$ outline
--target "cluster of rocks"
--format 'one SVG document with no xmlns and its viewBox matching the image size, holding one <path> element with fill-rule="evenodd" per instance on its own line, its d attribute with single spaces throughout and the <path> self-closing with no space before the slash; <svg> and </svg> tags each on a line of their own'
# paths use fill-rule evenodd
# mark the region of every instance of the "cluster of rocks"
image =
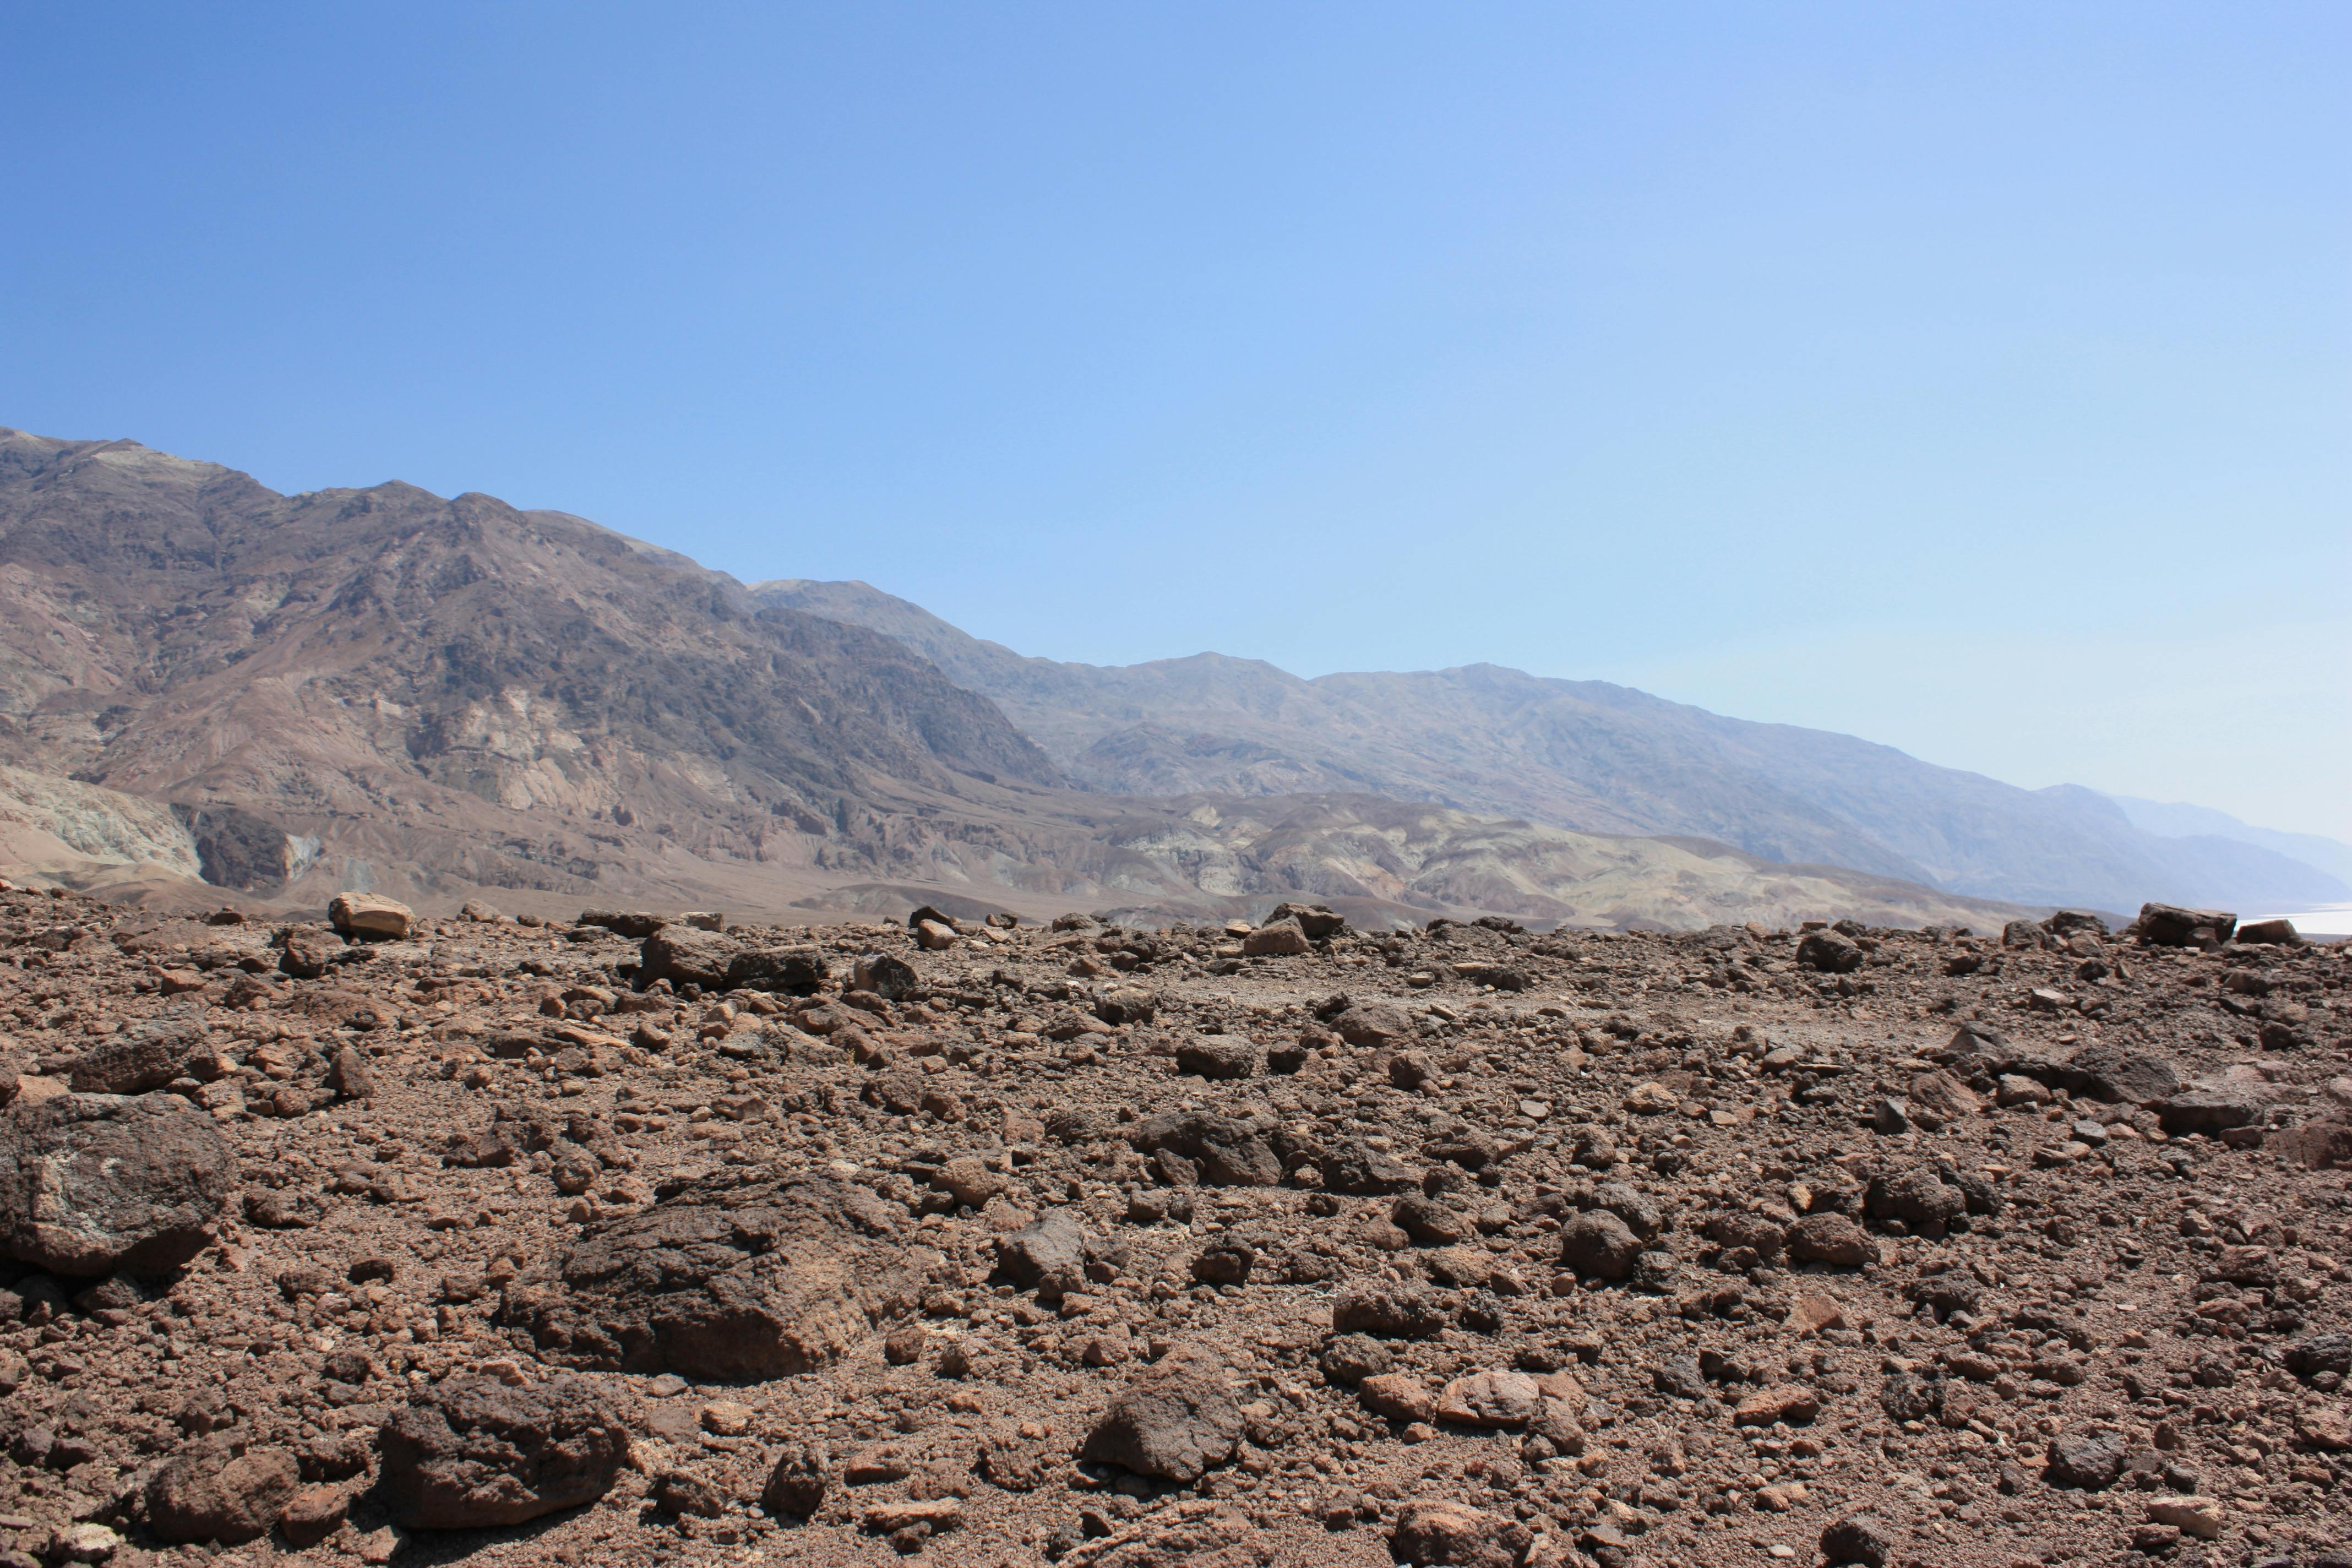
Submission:
<svg viewBox="0 0 2352 1568">
<path fill-rule="evenodd" d="M 219 1549 L 363 1562 L 870 1561 L 927 1552 L 970 1563 L 1474 1565 L 2116 1561 L 2325 1563 L 2345 1544 L 2352 1470 L 2352 1191 L 2346 950 L 2152 905 L 2125 931 L 2075 910 L 1986 933 L 1863 928 L 1530 933 L 1505 918 L 1362 933 L 1320 905 L 1286 904 L 1261 922 L 1139 931 L 1076 916 L 774 929 L 612 910 L 554 923 L 472 904 L 447 920 L 346 894 L 320 924 L 158 918 L 52 893 L 0 890 L 0 1563 L 191 1561 Z"/>
</svg>

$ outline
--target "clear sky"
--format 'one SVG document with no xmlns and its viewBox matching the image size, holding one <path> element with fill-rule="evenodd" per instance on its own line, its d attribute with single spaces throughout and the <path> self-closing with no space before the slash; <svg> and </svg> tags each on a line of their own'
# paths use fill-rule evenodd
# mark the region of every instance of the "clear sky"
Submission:
<svg viewBox="0 0 2352 1568">
<path fill-rule="evenodd" d="M 1846 730 L 2029 786 L 2073 781 L 2352 839 L 2352 11 L 2327 4 L 1255 4 L 0 5 L 0 138 L 12 153 L 0 242 L 0 422 L 72 437 L 123 437 L 245 468 L 282 490 L 399 479 L 576 511 L 742 576 L 862 577 L 1027 653 L 1114 663 L 1216 649 L 1314 673 L 1496 661 L 1551 675 L 1612 678 L 1729 713 Z"/>
</svg>

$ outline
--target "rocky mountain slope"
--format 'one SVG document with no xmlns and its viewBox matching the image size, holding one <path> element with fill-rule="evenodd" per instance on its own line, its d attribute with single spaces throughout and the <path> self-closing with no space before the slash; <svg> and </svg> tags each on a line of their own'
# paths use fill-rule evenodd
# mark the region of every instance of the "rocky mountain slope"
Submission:
<svg viewBox="0 0 2352 1568">
<path fill-rule="evenodd" d="M 1073 903 L 1192 918 L 1258 913 L 1297 892 L 1341 900 L 1367 921 L 1494 912 L 1582 923 L 1679 925 L 1847 912 L 1915 922 L 1996 923 L 2017 910 L 1863 872 L 1772 865 L 1726 847 L 1579 834 L 1428 805 L 1326 794 L 1188 794 L 1154 799 L 1078 789 L 993 703 L 897 638 L 760 598 L 723 575 L 562 513 L 520 510 L 479 494 L 444 500 L 402 484 L 281 497 L 243 475 L 121 442 L 58 441 L 0 432 L 0 848 L 9 868 L 121 898 L 184 904 L 236 891 L 253 908 L 319 907 L 338 889 L 377 888 L 450 907 L 484 889 L 513 901 L 656 899 L 747 910 L 954 908 L 1049 911 Z"/>
<path fill-rule="evenodd" d="M 1489 924 L 1358 934 L 1309 911 L 1259 930 L 852 926 L 709 931 L 646 914 L 523 924 L 488 911 L 417 924 L 372 908 L 365 942 L 316 925 L 184 921 L 0 889 L 0 1551 L 13 1563 L 888 1564 L 903 1556 L 986 1568 L 1632 1568 L 1637 1564 L 2337 1564 L 2352 1515 L 2352 1264 L 2346 1258 L 2350 948 L 2153 946 L 2067 919 L 1987 938 L 1865 928 L 1537 937 Z"/>
<path fill-rule="evenodd" d="M 1583 832 L 1701 836 L 1773 861 L 1837 865 L 1984 898 L 2127 910 L 2150 899 L 2261 908 L 2352 898 L 2336 877 L 2264 847 L 2210 835 L 2166 838 L 2137 828 L 2116 804 L 2084 788 L 2025 791 L 1842 734 L 1728 719 L 1605 682 L 1545 679 L 1489 665 L 1420 673 L 1335 674 L 1307 681 L 1264 663 L 1212 654 L 1113 668 L 1024 658 L 861 583 L 778 581 L 753 585 L 755 598 L 879 630 L 919 652 L 954 680 L 991 698 L 1077 783 L 1137 795 L 1354 792 L 1513 816 Z"/>
<path fill-rule="evenodd" d="M 839 622 L 755 604 L 733 581 L 559 513 L 520 511 L 478 494 L 446 500 L 402 484 L 283 498 L 240 474 L 121 443 L 63 442 L 0 432 L 0 755 L 18 769 L 173 805 L 209 881 L 267 895 L 358 886 L 488 885 L 580 892 L 615 872 L 658 884 L 669 860 L 824 867 L 899 868 L 925 816 L 962 827 L 1001 816 L 1007 795 L 1058 785 L 1058 771 L 987 701 L 952 684 L 898 643 Z"/>
</svg>

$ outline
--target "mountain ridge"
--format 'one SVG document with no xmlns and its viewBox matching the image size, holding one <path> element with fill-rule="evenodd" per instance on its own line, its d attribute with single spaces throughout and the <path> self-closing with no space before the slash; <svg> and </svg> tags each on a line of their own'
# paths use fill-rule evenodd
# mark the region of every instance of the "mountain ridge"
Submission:
<svg viewBox="0 0 2352 1568">
<path fill-rule="evenodd" d="M 1027 658 L 867 584 L 782 579 L 749 585 L 761 601 L 847 619 L 898 638 L 999 707 L 1077 783 L 1127 794 L 1363 792 L 1476 811 L 1497 811 L 1588 833 L 1686 834 L 1717 839 L 1777 862 L 1830 864 L 2013 902 L 2135 909 L 2139 901 L 2278 903 L 2352 896 L 2333 876 L 2256 845 L 2147 835 L 2098 793 L 2069 784 L 2035 792 L 1911 758 L 1894 748 L 1834 732 L 1728 718 L 1612 683 L 1538 677 L 1486 663 L 1437 671 L 1292 676 L 1265 662 L 1209 653 L 1118 668 Z"/>
</svg>

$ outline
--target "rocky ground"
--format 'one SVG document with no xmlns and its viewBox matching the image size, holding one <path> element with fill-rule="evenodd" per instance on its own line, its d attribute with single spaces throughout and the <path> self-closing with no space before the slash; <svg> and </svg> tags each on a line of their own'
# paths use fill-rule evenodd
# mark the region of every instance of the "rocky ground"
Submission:
<svg viewBox="0 0 2352 1568">
<path fill-rule="evenodd" d="M 824 1563 L 1306 1564 L 2342 1563 L 2352 1464 L 2347 1209 L 2347 949 L 2226 941 L 2227 927 L 2159 920 L 2134 937 L 2064 917 L 1994 932 L 1723 929 L 1685 935 L 1528 934 L 1505 921 L 1359 935 L 1310 908 L 1255 931 L 906 924 L 749 931 L 700 916 L 423 920 L 358 899 L 330 926 L 157 920 L 65 895 L 0 893 L 0 1026 L 12 1031 L 0 1124 L 0 1562 Z"/>
</svg>

